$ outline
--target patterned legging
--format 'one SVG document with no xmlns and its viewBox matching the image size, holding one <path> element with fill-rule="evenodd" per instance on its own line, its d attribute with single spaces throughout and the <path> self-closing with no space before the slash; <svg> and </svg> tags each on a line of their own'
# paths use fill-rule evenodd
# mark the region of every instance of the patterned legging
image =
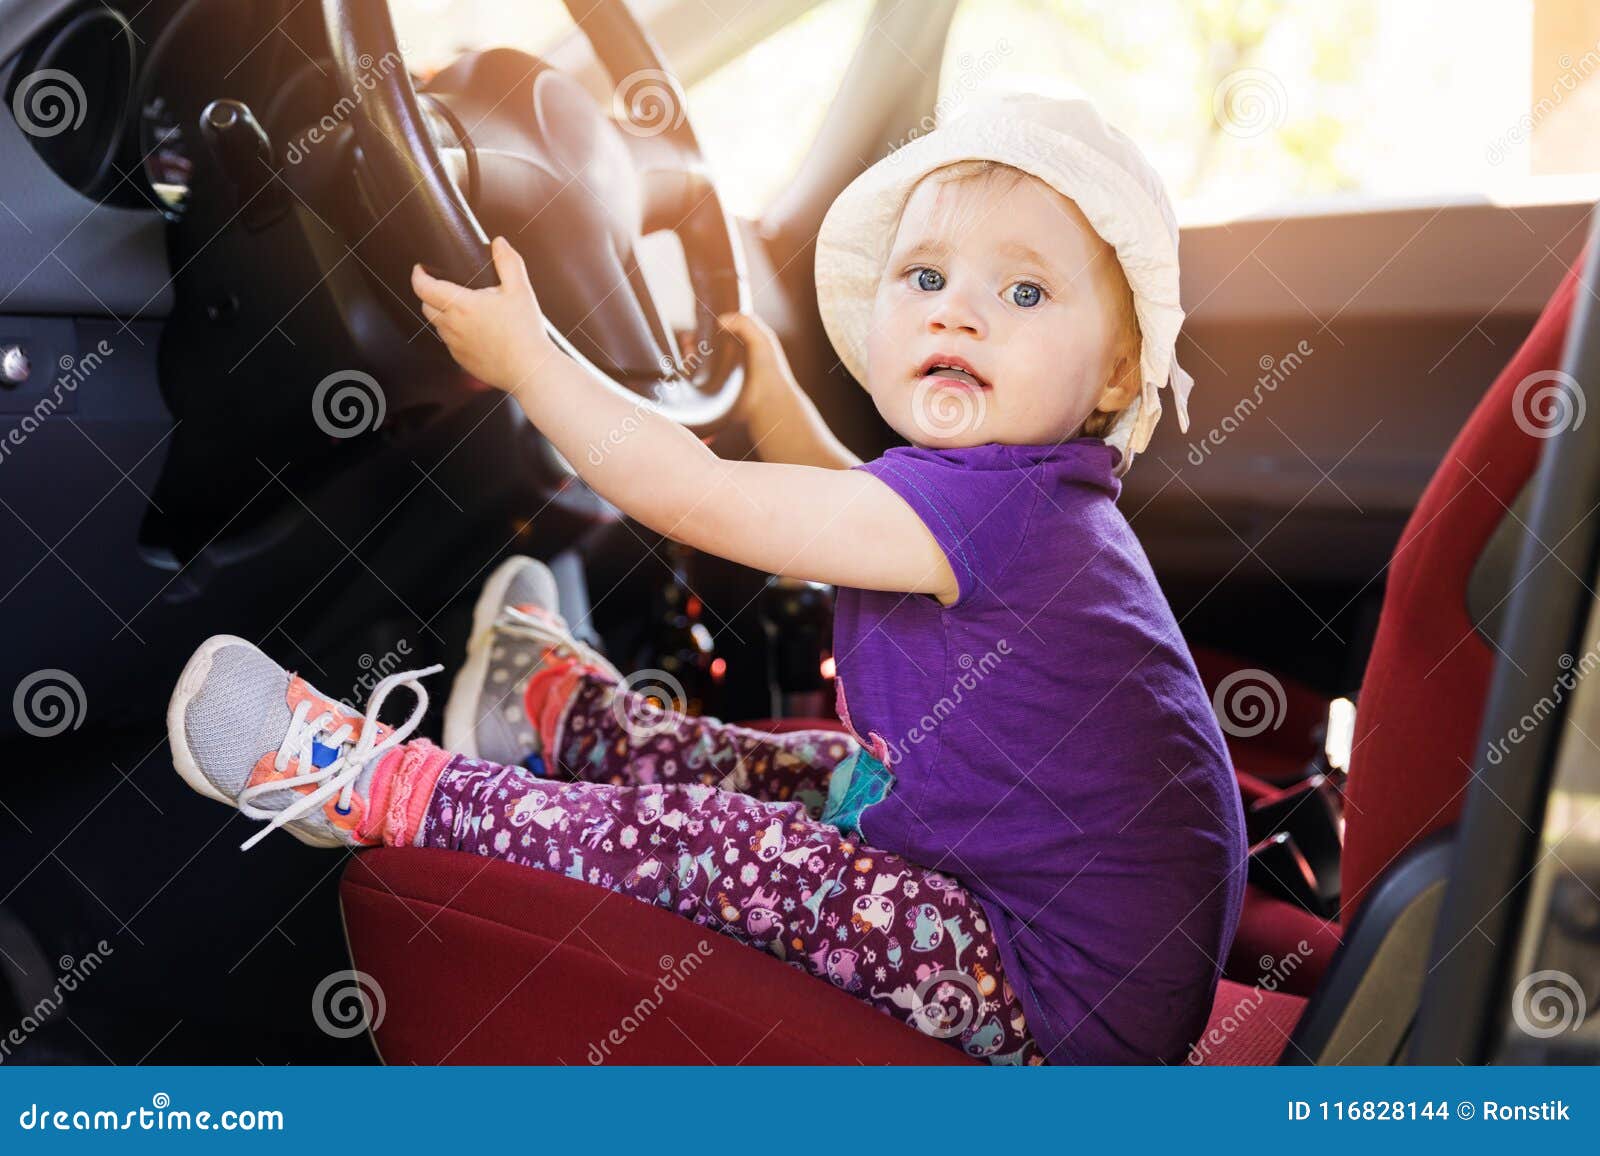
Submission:
<svg viewBox="0 0 1600 1156">
<path fill-rule="evenodd" d="M 822 730 L 772 734 L 658 709 L 648 699 L 599 673 L 581 670 L 557 689 L 560 700 L 539 702 L 540 687 L 529 688 L 528 711 L 548 735 L 544 758 L 507 766 L 456 756 L 442 770 L 415 839 L 421 845 L 465 851 L 564 874 L 657 905 L 775 956 L 974 1056 L 996 1064 L 1045 1063 L 1002 966 L 989 923 L 976 897 L 951 877 L 861 843 L 855 833 L 820 821 L 832 770 L 858 747 L 851 736 Z"/>
</svg>

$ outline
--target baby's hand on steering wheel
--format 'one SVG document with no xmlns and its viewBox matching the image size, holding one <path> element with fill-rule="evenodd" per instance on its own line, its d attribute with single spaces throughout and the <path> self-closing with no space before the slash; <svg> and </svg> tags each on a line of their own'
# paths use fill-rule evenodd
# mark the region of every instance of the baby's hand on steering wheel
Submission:
<svg viewBox="0 0 1600 1156">
<path fill-rule="evenodd" d="M 413 266 L 411 284 L 422 303 L 422 310 L 459 365 L 473 377 L 497 389 L 513 393 L 531 378 L 548 355 L 558 352 L 545 330 L 545 323 L 521 256 L 503 237 L 495 237 L 490 246 L 500 285 L 476 290 L 431 276 L 418 265 Z"/>
<path fill-rule="evenodd" d="M 732 415 L 734 419 L 748 425 L 752 419 L 771 410 L 792 392 L 799 393 L 800 389 L 777 336 L 764 320 L 749 312 L 729 312 L 718 316 L 719 325 L 736 336 L 745 350 L 746 381 Z"/>
</svg>

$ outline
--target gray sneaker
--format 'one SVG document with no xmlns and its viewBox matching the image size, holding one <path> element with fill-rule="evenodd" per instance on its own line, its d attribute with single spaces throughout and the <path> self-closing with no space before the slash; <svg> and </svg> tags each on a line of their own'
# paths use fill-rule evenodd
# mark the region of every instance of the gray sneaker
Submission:
<svg viewBox="0 0 1600 1156">
<path fill-rule="evenodd" d="M 219 634 L 205 641 L 188 660 L 170 699 L 167 715 L 169 742 L 177 772 L 198 793 L 236 807 L 247 816 L 271 821 L 240 846 L 246 851 L 279 826 L 310 846 L 330 847 L 362 845 L 356 833 L 367 808 L 371 779 L 383 755 L 405 741 L 423 718 L 429 698 L 419 678 L 443 669 L 441 665 L 390 674 L 373 688 L 365 715 L 356 715 L 268 657 L 248 640 Z M 418 701 L 407 720 L 396 729 L 377 722 L 378 711 L 390 691 L 401 684 L 411 687 Z"/>
<path fill-rule="evenodd" d="M 622 675 L 596 649 L 574 636 L 559 610 L 558 588 L 552 573 L 542 562 L 523 556 L 514 556 L 501 563 L 488 578 L 475 606 L 466 660 L 456 676 L 445 710 L 443 746 L 474 758 L 505 764 L 520 764 L 531 753 L 540 753 L 538 735 L 524 708 L 524 692 L 530 677 L 542 664 L 547 649 L 576 656 L 622 682 Z"/>
</svg>

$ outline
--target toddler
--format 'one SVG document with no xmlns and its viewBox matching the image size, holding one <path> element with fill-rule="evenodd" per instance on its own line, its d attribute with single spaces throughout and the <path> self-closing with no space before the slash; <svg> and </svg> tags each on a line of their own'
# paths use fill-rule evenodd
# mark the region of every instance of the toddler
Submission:
<svg viewBox="0 0 1600 1156">
<path fill-rule="evenodd" d="M 989 1063 L 1176 1063 L 1203 1029 L 1241 908 L 1246 854 L 1241 807 L 1220 730 L 1172 613 L 1116 500 L 1121 476 L 1146 445 L 1169 383 L 1183 429 L 1190 381 L 1173 358 L 1179 324 L 1176 223 L 1161 181 L 1134 145 L 1082 101 L 993 96 L 863 172 L 832 205 L 817 240 L 816 274 L 822 321 L 843 362 L 907 445 L 862 464 L 831 435 L 795 380 L 770 329 L 746 313 L 720 319 L 748 350 L 745 418 L 763 461 L 721 461 L 689 431 L 593 378 L 551 343 L 520 256 L 500 237 L 491 246 L 500 286 L 474 292 L 413 270 L 424 313 L 468 373 L 510 394 L 592 488 L 641 522 L 692 547 L 762 570 L 835 584 L 838 714 L 848 730 L 768 734 L 663 709 L 567 628 L 548 571 L 528 558 L 504 562 L 479 597 L 468 654 L 447 703 L 443 749 L 412 734 L 427 705 L 419 670 L 385 677 L 356 716 L 237 637 L 209 639 L 182 672 L 167 716 L 176 769 L 198 790 L 269 822 L 245 846 L 280 826 L 316 846 L 437 846 L 555 871 L 656 904 L 769 953 Z M 381 703 L 401 684 L 418 698 L 404 725 L 380 724 Z M 632 431 L 601 456 L 583 450 L 622 427 Z"/>
</svg>

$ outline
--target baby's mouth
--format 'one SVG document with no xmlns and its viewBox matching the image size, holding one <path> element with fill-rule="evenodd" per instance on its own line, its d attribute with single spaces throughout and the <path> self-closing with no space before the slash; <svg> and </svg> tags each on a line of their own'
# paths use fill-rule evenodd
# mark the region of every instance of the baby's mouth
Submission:
<svg viewBox="0 0 1600 1156">
<path fill-rule="evenodd" d="M 988 384 L 967 370 L 954 366 L 934 365 L 921 375 L 920 380 L 943 379 L 966 388 L 984 390 L 991 388 Z"/>
</svg>

